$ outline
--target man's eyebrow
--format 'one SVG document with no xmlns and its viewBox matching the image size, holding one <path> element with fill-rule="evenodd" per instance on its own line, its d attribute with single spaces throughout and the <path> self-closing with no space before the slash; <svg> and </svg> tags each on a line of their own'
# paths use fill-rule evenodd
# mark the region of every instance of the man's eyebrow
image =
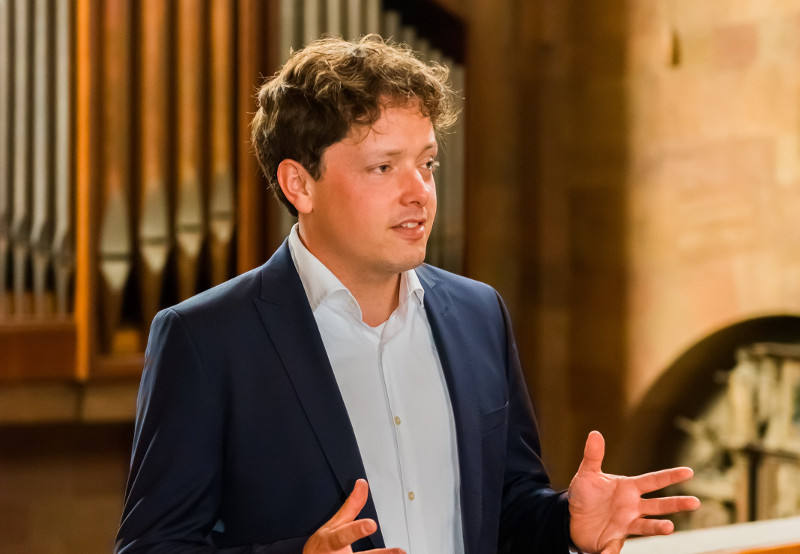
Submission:
<svg viewBox="0 0 800 554">
<path fill-rule="evenodd" d="M 379 152 L 378 151 L 378 156 L 381 157 L 396 157 L 405 153 L 407 149 L 392 149 L 394 150 L 390 150 Z"/>
</svg>

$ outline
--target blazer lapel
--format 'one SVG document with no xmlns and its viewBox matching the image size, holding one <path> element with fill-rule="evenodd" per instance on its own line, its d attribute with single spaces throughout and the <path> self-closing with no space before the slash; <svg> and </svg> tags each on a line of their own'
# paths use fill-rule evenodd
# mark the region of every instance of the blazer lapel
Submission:
<svg viewBox="0 0 800 554">
<path fill-rule="evenodd" d="M 459 324 L 457 308 L 446 288 L 446 283 L 432 276 L 425 266 L 420 266 L 416 270 L 425 291 L 424 302 L 448 388 L 455 420 L 461 487 L 462 520 L 465 550 L 466 554 L 472 553 L 477 547 L 481 531 L 482 507 L 482 462 L 480 420 L 475 383 L 469 370 L 471 355 L 471 342 L 465 327 Z"/>
<path fill-rule="evenodd" d="M 322 449 L 344 493 L 348 496 L 357 479 L 366 477 L 357 442 L 317 326 L 300 279 L 295 269 L 287 243 L 286 241 L 262 269 L 262 292 L 260 298 L 255 299 L 255 304 L 270 340 L 273 344 L 293 385 L 298 398 L 313 428 Z M 371 495 L 360 515 L 378 521 Z M 380 548 L 384 546 L 380 529 L 368 538 L 369 548 Z"/>
</svg>

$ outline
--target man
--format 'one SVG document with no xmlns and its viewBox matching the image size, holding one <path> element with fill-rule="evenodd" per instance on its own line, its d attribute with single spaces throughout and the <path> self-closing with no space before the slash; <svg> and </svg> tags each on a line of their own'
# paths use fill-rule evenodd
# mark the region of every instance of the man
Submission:
<svg viewBox="0 0 800 554">
<path fill-rule="evenodd" d="M 602 473 L 603 439 L 596 431 L 588 437 L 584 459 L 567 493 L 553 492 L 540 458 L 536 425 L 524 385 L 508 316 L 499 296 L 490 287 L 422 264 L 437 205 L 434 181 L 438 134 L 456 119 L 444 67 L 419 62 L 409 51 L 373 36 L 351 43 L 336 39 L 318 40 L 295 54 L 259 94 L 259 109 L 253 121 L 253 146 L 272 188 L 298 220 L 286 242 L 265 265 L 157 315 L 152 325 L 141 388 L 130 477 L 117 552 L 340 553 L 358 551 L 413 554 L 566 552 L 570 545 L 584 552 L 619 553 L 626 535 L 670 533 L 672 523 L 642 517 L 697 508 L 697 499 L 685 497 L 642 500 L 641 494 L 690 478 L 688 467 L 628 479 Z"/>
</svg>

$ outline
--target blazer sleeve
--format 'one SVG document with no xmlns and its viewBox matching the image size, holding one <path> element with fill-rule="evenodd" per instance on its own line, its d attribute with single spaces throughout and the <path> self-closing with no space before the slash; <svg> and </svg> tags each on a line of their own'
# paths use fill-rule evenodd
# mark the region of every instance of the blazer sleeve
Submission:
<svg viewBox="0 0 800 554">
<path fill-rule="evenodd" d="M 498 295 L 505 325 L 507 348 L 506 362 L 509 398 L 508 431 L 506 446 L 506 461 L 499 538 L 499 552 L 503 554 L 527 554 L 531 552 L 568 553 L 570 544 L 568 499 L 566 492 L 556 492 L 550 487 L 549 478 L 541 457 L 541 448 L 536 420 L 523 376 L 509 315 L 501 299 Z"/>
<path fill-rule="evenodd" d="M 217 374 L 209 375 L 179 313 L 169 308 L 159 313 L 152 323 L 139 394 L 131 464 L 122 518 L 114 551 L 120 554 L 149 553 L 177 553 L 278 554 L 300 553 L 308 537 L 300 537 L 271 544 L 247 545 L 217 549 L 210 540 L 222 495 L 222 466 L 224 451 L 225 406 L 224 385 Z"/>
</svg>

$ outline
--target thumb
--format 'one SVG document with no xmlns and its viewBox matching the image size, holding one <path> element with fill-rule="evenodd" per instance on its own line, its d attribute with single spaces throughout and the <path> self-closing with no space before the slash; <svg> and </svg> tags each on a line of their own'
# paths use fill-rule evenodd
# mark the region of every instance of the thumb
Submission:
<svg viewBox="0 0 800 554">
<path fill-rule="evenodd" d="M 338 526 L 355 520 L 366 503 L 368 496 L 368 483 L 363 479 L 359 479 L 355 484 L 354 489 L 337 512 L 326 524 L 326 526 Z"/>
<path fill-rule="evenodd" d="M 621 539 L 617 539 L 608 543 L 602 551 L 601 554 L 620 554 L 622 548 L 625 541 Z"/>
<path fill-rule="evenodd" d="M 591 431 L 587 438 L 584 450 L 584 454 L 578 472 L 600 472 L 605 451 L 605 442 L 602 434 L 597 431 Z M 603 554 L 606 554 L 604 550 Z"/>
</svg>

